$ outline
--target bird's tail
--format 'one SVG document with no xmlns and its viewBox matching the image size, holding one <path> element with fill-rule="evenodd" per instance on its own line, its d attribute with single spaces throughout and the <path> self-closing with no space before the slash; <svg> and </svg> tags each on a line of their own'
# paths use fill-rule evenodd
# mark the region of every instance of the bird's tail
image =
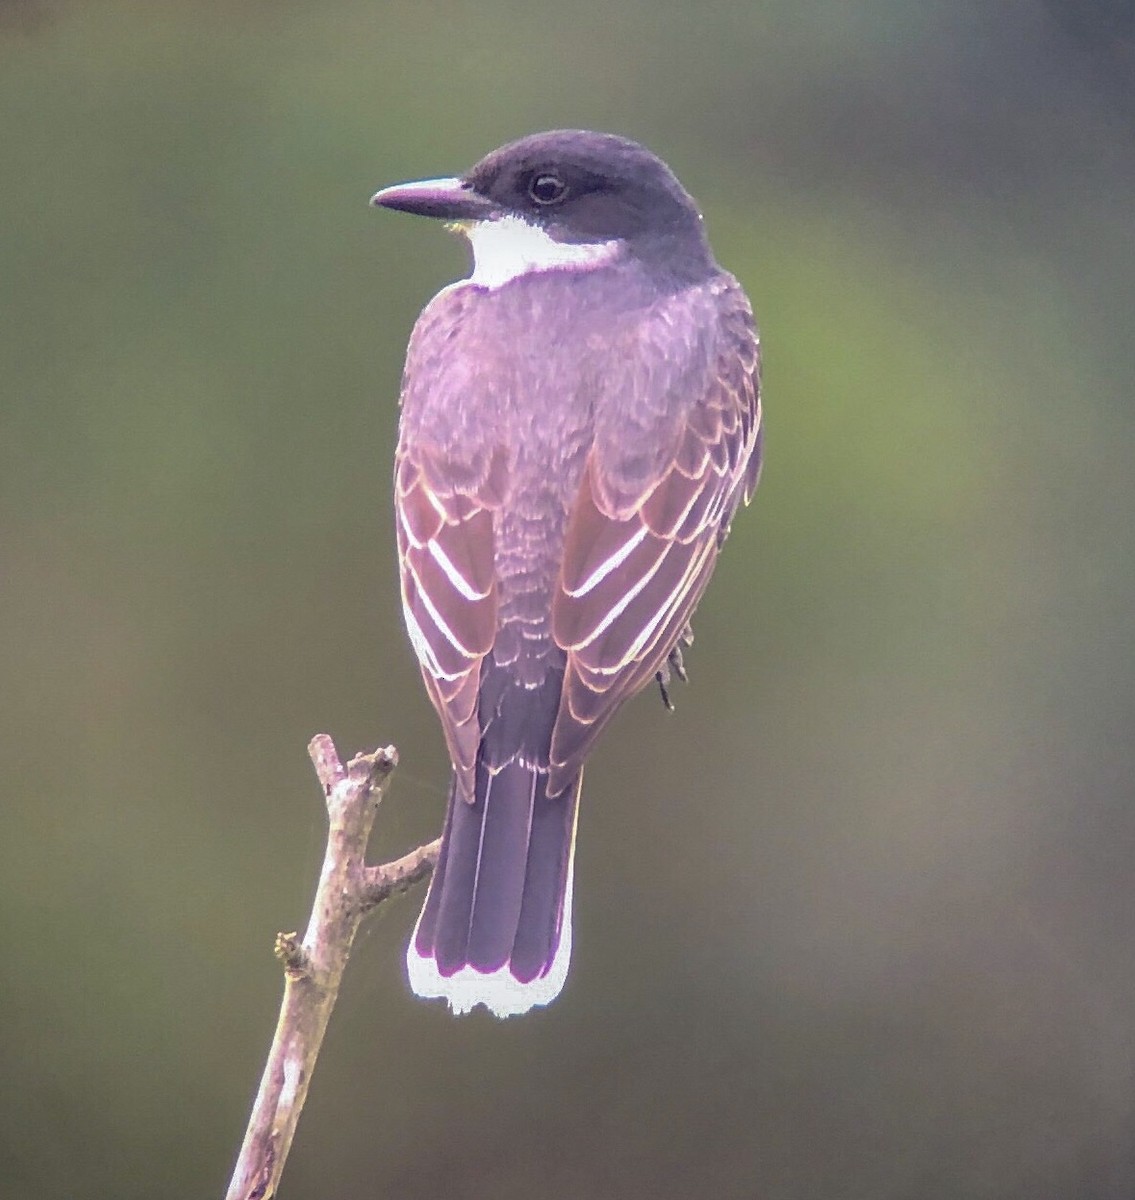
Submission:
<svg viewBox="0 0 1135 1200">
<path fill-rule="evenodd" d="M 483 1003 L 497 1017 L 519 1015 L 555 999 L 564 985 L 571 952 L 572 883 L 575 836 L 581 776 L 559 796 L 547 796 L 548 772 L 514 759 L 493 772 L 478 762 L 474 802 L 466 801 L 452 782 L 439 859 L 407 953 L 409 980 L 416 995 L 429 998 L 444 997 L 458 1016 Z"/>
</svg>

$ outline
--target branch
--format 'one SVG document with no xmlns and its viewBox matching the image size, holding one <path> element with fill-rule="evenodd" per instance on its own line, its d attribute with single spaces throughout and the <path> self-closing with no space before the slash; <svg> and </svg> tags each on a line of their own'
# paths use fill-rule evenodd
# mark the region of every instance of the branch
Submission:
<svg viewBox="0 0 1135 1200">
<path fill-rule="evenodd" d="M 416 883 L 429 877 L 433 870 L 438 858 L 441 842 L 440 837 L 394 861 L 381 866 L 364 868 L 362 891 L 359 902 L 362 915 L 368 913 L 389 897 L 403 893 Z"/>
<path fill-rule="evenodd" d="M 307 747 L 325 795 L 329 821 L 327 848 L 308 926 L 301 942 L 295 933 L 277 935 L 275 953 L 285 967 L 284 995 L 276 1030 L 226 1200 L 266 1200 L 275 1195 L 357 929 L 363 917 L 384 900 L 428 876 L 437 860 L 439 842 L 435 841 L 381 867 L 365 866 L 366 845 L 387 783 L 398 761 L 393 746 L 357 756 L 344 769 L 330 737 L 318 734 Z"/>
</svg>

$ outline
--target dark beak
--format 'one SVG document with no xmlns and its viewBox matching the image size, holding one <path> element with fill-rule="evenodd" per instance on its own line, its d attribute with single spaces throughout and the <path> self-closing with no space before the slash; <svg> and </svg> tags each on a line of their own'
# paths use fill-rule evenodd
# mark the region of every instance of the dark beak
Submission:
<svg viewBox="0 0 1135 1200">
<path fill-rule="evenodd" d="M 455 222 L 477 221 L 486 219 L 499 214 L 496 206 L 458 178 L 442 178 L 394 185 L 377 192 L 370 201 L 373 205 L 413 214 Z"/>
</svg>

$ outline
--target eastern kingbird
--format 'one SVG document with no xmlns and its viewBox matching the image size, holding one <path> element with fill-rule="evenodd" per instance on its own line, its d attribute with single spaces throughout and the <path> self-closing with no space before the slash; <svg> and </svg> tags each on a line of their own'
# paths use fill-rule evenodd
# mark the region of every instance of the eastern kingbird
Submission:
<svg viewBox="0 0 1135 1200">
<path fill-rule="evenodd" d="M 521 1014 L 558 996 L 570 959 L 574 844 L 583 765 L 596 740 L 623 702 L 657 678 L 665 693 L 671 667 L 681 676 L 681 648 L 735 511 L 756 487 L 762 457 L 758 338 L 749 302 L 735 278 L 716 265 L 695 203 L 663 161 L 621 136 L 559 130 L 527 137 L 492 152 L 463 176 L 390 186 L 372 197 L 378 206 L 440 219 L 473 244 L 473 274 L 441 291 L 424 309 L 410 339 L 402 386 L 395 498 L 403 610 L 429 696 L 441 720 L 453 768 L 441 853 L 406 956 L 411 987 L 420 997 L 444 997 L 458 1015 L 482 1004 L 499 1017 Z"/>
</svg>

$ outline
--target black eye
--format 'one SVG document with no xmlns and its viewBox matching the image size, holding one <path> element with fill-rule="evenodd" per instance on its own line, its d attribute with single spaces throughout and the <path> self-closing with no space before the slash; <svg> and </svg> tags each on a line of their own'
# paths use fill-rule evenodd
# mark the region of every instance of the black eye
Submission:
<svg viewBox="0 0 1135 1200">
<path fill-rule="evenodd" d="M 528 185 L 528 193 L 532 200 L 540 205 L 552 205 L 563 199 L 567 192 L 567 186 L 556 174 L 544 172 L 533 176 Z"/>
</svg>

